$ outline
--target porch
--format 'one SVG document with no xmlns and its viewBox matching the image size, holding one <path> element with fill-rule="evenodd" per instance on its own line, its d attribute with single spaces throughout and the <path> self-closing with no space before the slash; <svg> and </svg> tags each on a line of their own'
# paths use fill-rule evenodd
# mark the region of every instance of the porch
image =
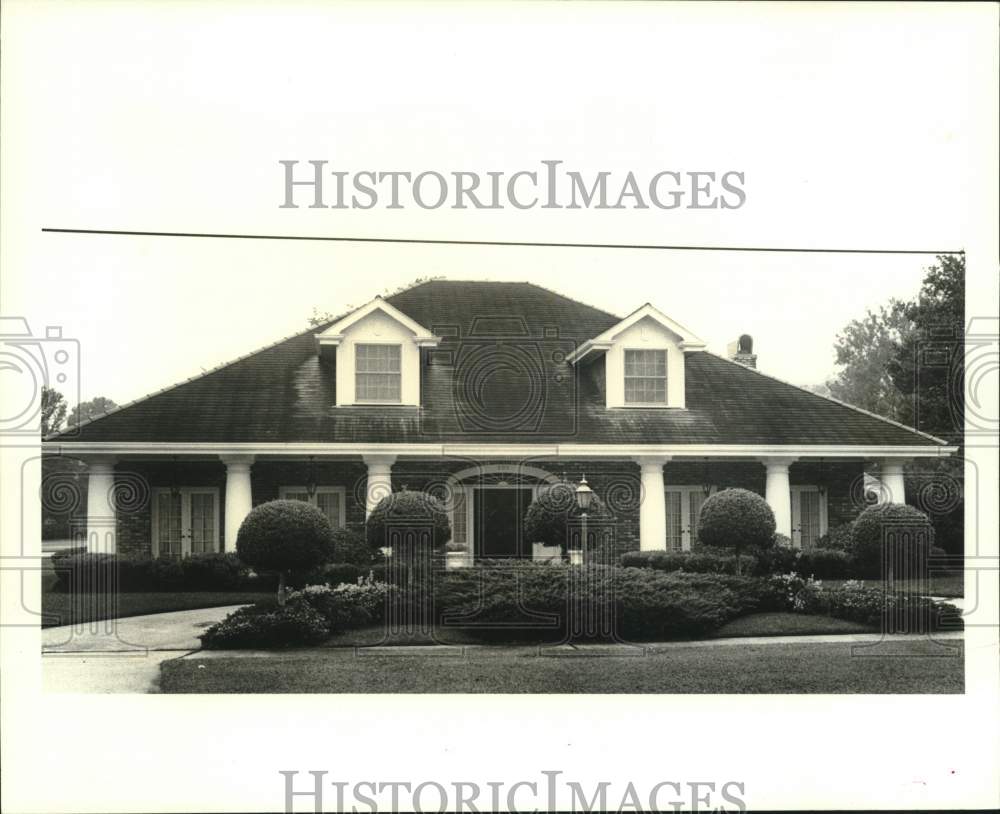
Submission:
<svg viewBox="0 0 1000 814">
<path fill-rule="evenodd" d="M 81 449 L 69 444 L 47 452 L 75 457 L 87 463 L 87 494 L 75 523 L 76 542 L 92 551 L 116 552 L 129 557 L 185 556 L 202 552 L 235 551 L 237 529 L 253 505 L 279 498 L 304 500 L 320 507 L 335 526 L 362 531 L 369 511 L 392 490 L 429 491 L 443 503 L 453 523 L 448 561 L 457 565 L 495 557 L 546 558 L 556 554 L 523 538 L 523 517 L 528 505 L 546 484 L 586 478 L 608 509 L 611 521 L 588 531 L 588 550 L 610 534 L 615 551 L 689 549 L 696 540 L 699 507 L 712 492 L 729 487 L 743 487 L 763 495 L 775 513 L 778 533 L 788 536 L 795 547 L 811 547 L 827 529 L 853 519 L 866 505 L 864 466 L 877 462 L 882 488 L 879 500 L 903 502 L 903 462 L 916 455 L 938 454 L 934 448 L 862 450 L 848 447 L 806 448 L 720 448 L 628 449 L 596 446 L 446 447 L 439 445 L 371 449 L 353 445 L 281 445 L 212 451 L 201 445 L 118 445 L 117 451 Z"/>
</svg>

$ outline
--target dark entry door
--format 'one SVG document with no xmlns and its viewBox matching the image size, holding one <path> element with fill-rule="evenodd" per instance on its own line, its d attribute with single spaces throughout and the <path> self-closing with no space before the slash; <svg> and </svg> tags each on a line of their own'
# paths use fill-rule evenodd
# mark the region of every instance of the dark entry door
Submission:
<svg viewBox="0 0 1000 814">
<path fill-rule="evenodd" d="M 476 554 L 477 558 L 500 558 L 523 557 L 530 558 L 532 553 L 523 541 L 523 518 L 531 499 L 531 490 L 519 488 L 487 488 L 475 490 L 475 502 L 474 506 L 475 522 Z"/>
</svg>

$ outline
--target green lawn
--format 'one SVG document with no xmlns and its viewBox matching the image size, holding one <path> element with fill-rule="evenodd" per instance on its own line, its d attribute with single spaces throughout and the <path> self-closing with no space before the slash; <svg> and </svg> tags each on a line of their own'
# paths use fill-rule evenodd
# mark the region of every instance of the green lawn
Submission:
<svg viewBox="0 0 1000 814">
<path fill-rule="evenodd" d="M 769 612 L 753 614 L 735 619 L 716 631 L 710 638 L 811 635 L 869 633 L 875 630 L 856 622 L 819 615 L 810 615 L 787 612 Z"/>
<path fill-rule="evenodd" d="M 42 595 L 42 628 L 113 618 L 118 618 L 163 612 L 252 603 L 267 598 L 273 597 L 273 593 L 225 592 L 180 592 L 118 593 L 113 604 L 106 595 L 91 594 L 75 595 L 45 591 Z"/>
<path fill-rule="evenodd" d="M 584 651 L 565 650 L 566 655 L 539 656 L 533 648 L 467 650 L 465 656 L 423 655 L 356 654 L 351 649 L 292 651 L 256 658 L 190 656 L 162 664 L 160 690 L 169 693 L 776 693 L 963 693 L 964 687 L 963 658 L 927 640 L 916 638 L 869 649 L 874 655 L 853 655 L 850 644 L 814 644 L 682 646 L 664 648 L 650 655 L 581 655 Z"/>
</svg>

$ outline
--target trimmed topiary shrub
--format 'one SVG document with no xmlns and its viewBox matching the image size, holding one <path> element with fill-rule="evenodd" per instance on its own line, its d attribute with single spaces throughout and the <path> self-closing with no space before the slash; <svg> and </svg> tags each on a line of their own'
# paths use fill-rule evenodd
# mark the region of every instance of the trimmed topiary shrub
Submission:
<svg viewBox="0 0 1000 814">
<path fill-rule="evenodd" d="M 732 547 L 737 558 L 737 573 L 740 571 L 739 559 L 742 551 L 749 548 L 764 550 L 774 545 L 775 521 L 771 508 L 760 495 L 745 489 L 726 489 L 709 496 L 703 503 L 699 514 L 698 529 L 699 541 L 707 545 L 718 547 Z"/>
<path fill-rule="evenodd" d="M 322 642 L 330 636 L 330 629 L 326 619 L 306 602 L 298 602 L 281 606 L 259 604 L 239 609 L 206 630 L 200 637 L 204 649 L 272 648 L 314 645 Z"/>
<path fill-rule="evenodd" d="M 448 515 L 443 506 L 433 495 L 422 492 L 404 490 L 389 494 L 378 503 L 366 520 L 366 537 L 370 552 L 385 547 L 394 548 L 393 555 L 397 555 L 396 547 L 424 541 L 429 543 L 431 551 L 441 551 L 451 536 L 451 528 Z"/>
<path fill-rule="evenodd" d="M 537 496 L 525 512 L 524 531 L 527 541 L 534 543 L 541 543 L 547 546 L 559 546 L 563 552 L 567 550 L 571 526 L 580 522 L 582 514 L 577 505 L 576 496 L 577 484 L 565 481 L 540 486 Z M 594 493 L 587 513 L 588 519 L 596 519 L 605 517 L 609 514 L 602 500 Z"/>
<path fill-rule="evenodd" d="M 883 548 L 884 535 L 894 530 L 900 532 L 894 535 L 898 549 L 892 553 L 891 561 L 900 567 L 910 570 L 925 561 L 934 542 L 933 526 L 925 514 L 912 506 L 888 503 L 872 506 L 864 510 L 854 522 L 851 555 L 857 567 L 859 578 L 878 578 L 882 576 Z"/>
<path fill-rule="evenodd" d="M 237 552 L 241 560 L 256 570 L 279 574 L 278 603 L 284 605 L 285 582 L 288 572 L 293 570 L 304 571 L 314 568 L 331 557 L 333 551 L 332 528 L 324 513 L 316 507 L 302 501 L 288 500 L 277 500 L 262 504 L 252 509 L 243 522 L 237 536 Z"/>
<path fill-rule="evenodd" d="M 333 561 L 340 563 L 349 563 L 361 566 L 371 565 L 374 561 L 373 553 L 364 535 L 356 531 L 343 528 L 333 529 L 332 537 L 333 541 Z"/>
</svg>

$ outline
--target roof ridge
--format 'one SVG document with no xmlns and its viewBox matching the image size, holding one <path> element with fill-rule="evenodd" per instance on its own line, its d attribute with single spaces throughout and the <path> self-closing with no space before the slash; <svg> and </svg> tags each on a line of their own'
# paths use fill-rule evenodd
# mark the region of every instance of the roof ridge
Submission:
<svg viewBox="0 0 1000 814">
<path fill-rule="evenodd" d="M 267 351 L 293 339 L 297 339 L 307 334 L 321 331 L 358 309 L 353 309 L 336 317 L 297 333 L 291 334 L 228 361 L 219 364 L 198 374 L 188 377 L 119 405 L 103 413 L 91 417 L 71 427 L 67 426 L 64 430 L 50 434 L 42 439 L 43 441 L 58 440 L 59 436 L 73 429 L 78 430 L 92 423 L 155 397 L 223 370 L 260 353 Z"/>
<path fill-rule="evenodd" d="M 779 378 L 771 374 L 764 373 L 756 368 L 749 367 L 729 358 L 708 350 L 701 350 L 703 352 L 755 374 L 794 388 L 817 398 L 823 399 L 855 411 L 931 440 L 943 446 L 953 446 L 947 441 L 886 417 L 828 395 L 817 393 L 804 387 Z"/>
<path fill-rule="evenodd" d="M 517 282 L 534 287 L 555 295 L 579 305 L 590 309 L 620 321 L 624 318 L 616 314 L 605 310 L 592 305 L 576 298 L 568 296 L 564 294 L 534 282 L 525 280 Z"/>
</svg>

